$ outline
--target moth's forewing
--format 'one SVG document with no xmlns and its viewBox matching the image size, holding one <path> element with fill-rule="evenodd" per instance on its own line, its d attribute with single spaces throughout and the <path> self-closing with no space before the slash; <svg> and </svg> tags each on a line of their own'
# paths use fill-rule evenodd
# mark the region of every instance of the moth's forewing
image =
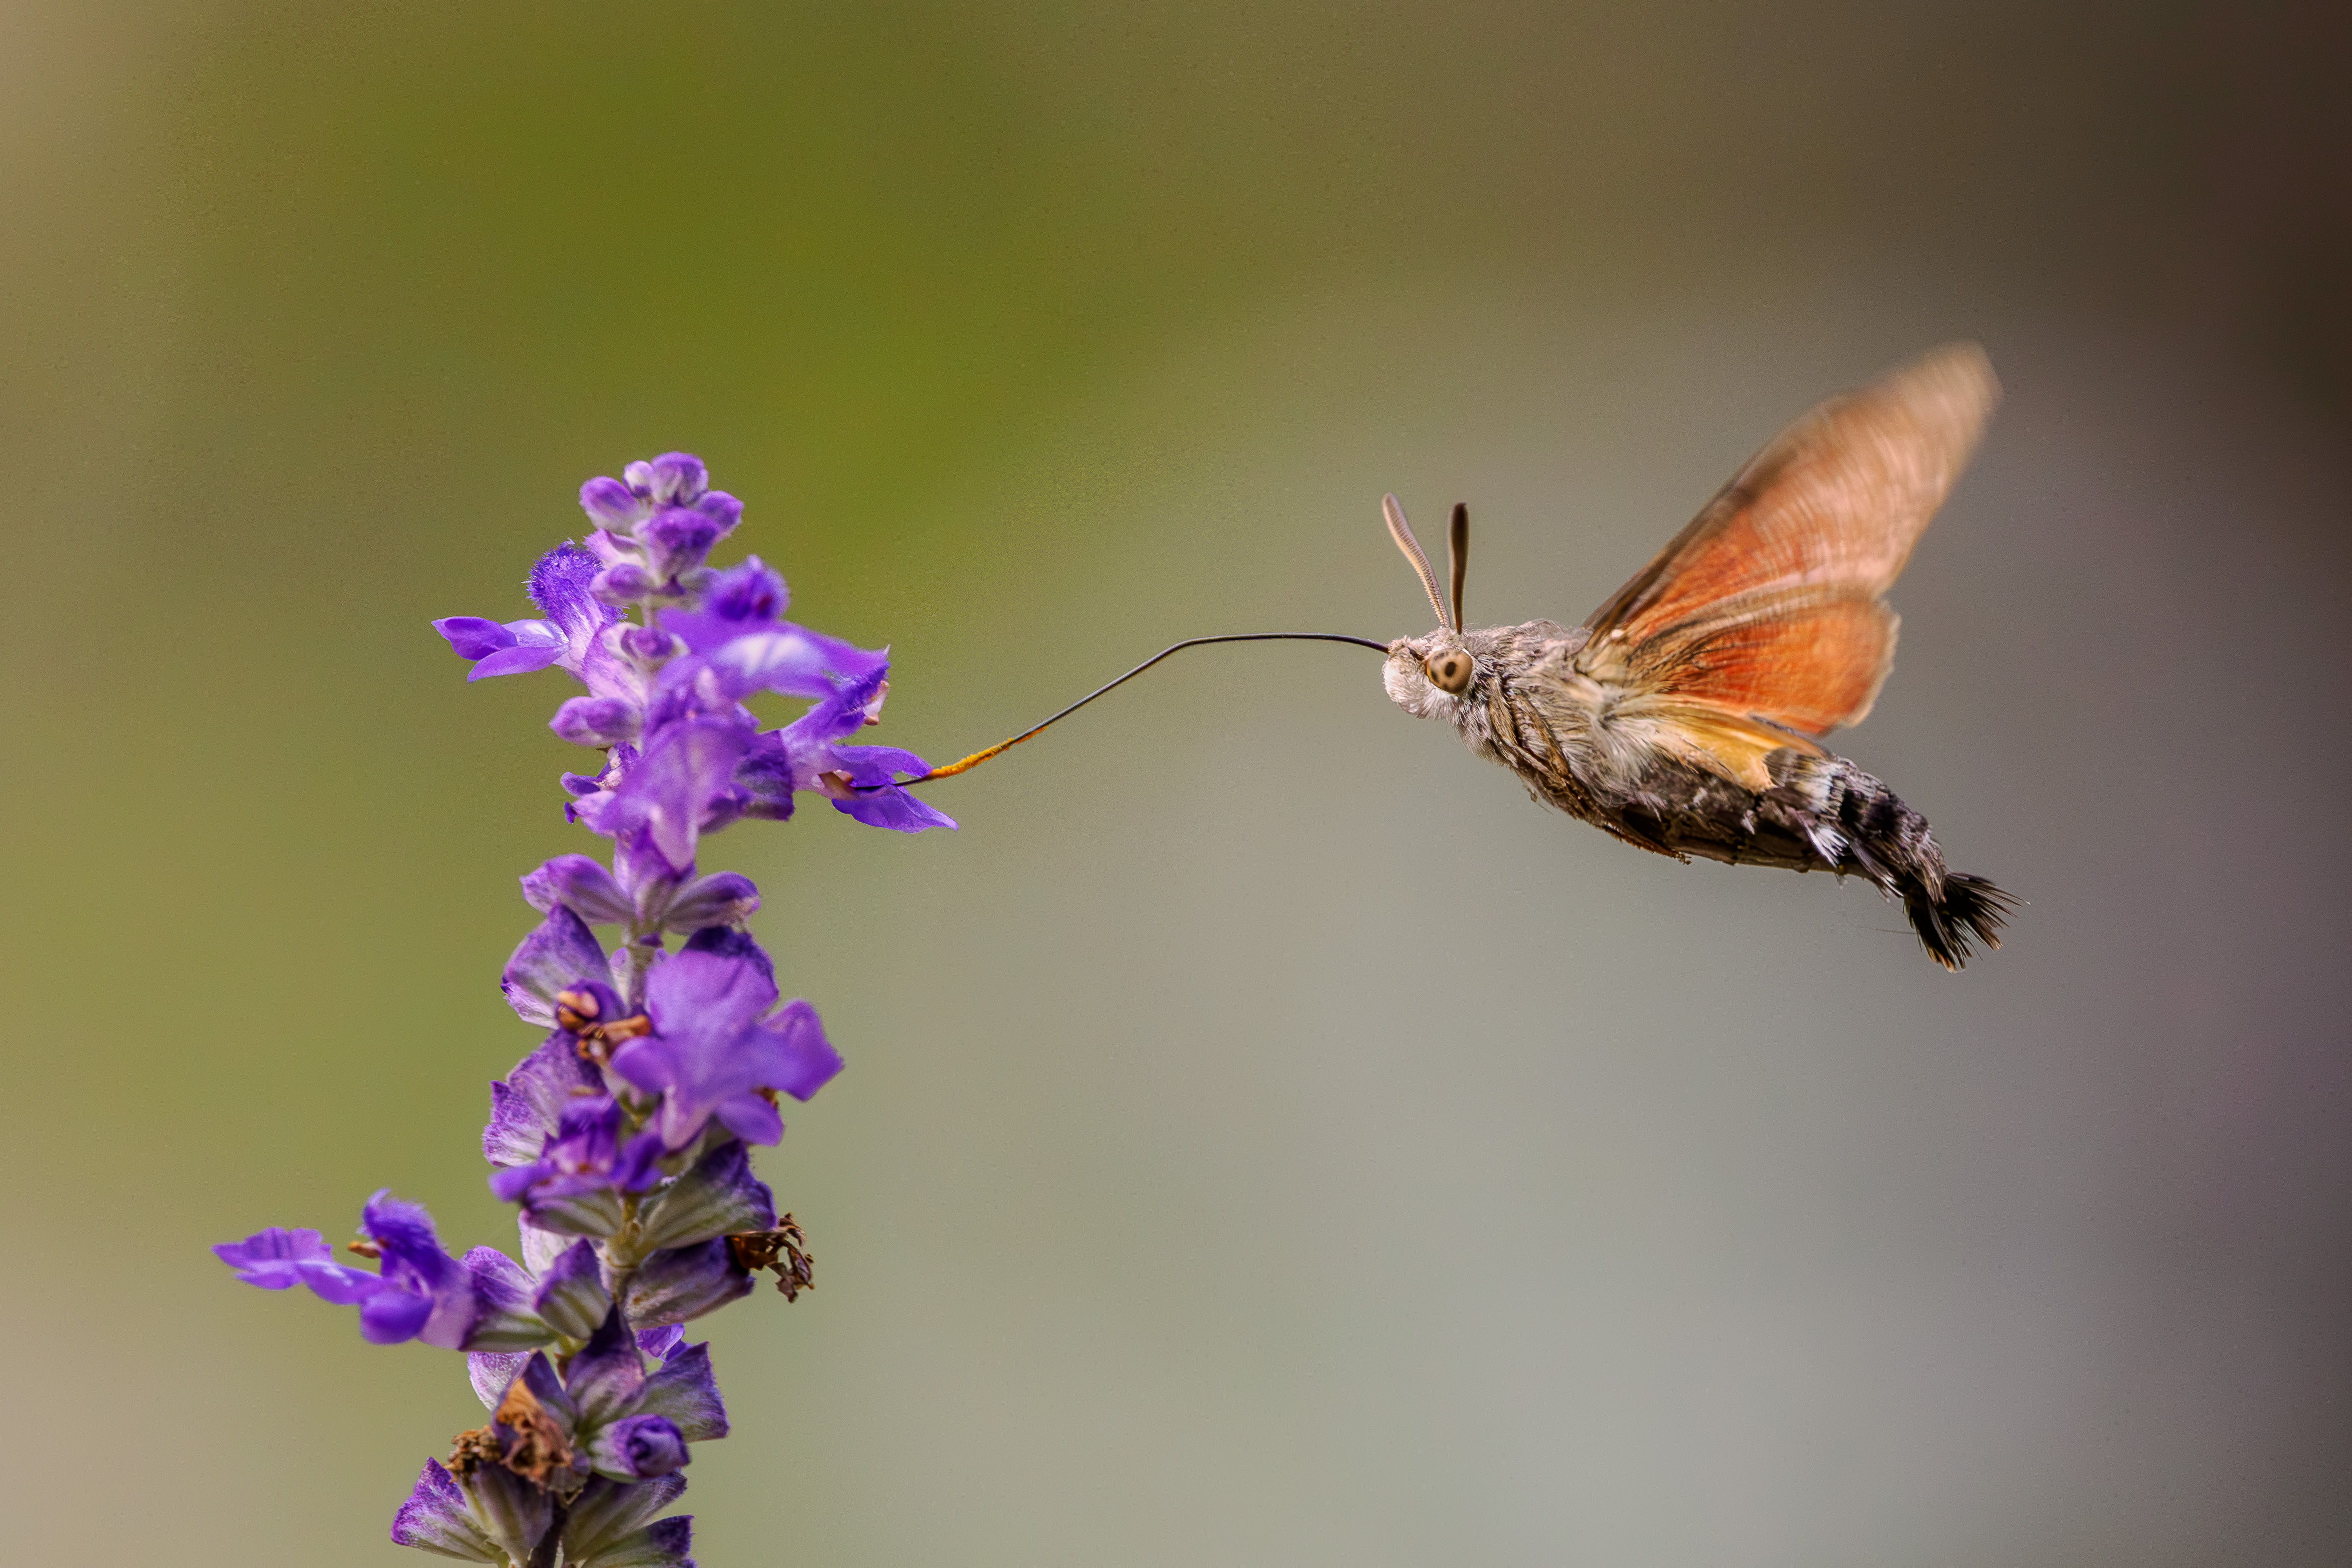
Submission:
<svg viewBox="0 0 2352 1568">
<path fill-rule="evenodd" d="M 1661 554 L 1600 608 L 1591 622 L 1596 651 L 1611 641 L 1633 644 L 1677 622 L 1707 614 L 1738 596 L 1781 590 L 1845 588 L 1879 595 L 1889 587 L 1978 443 L 2000 392 L 1981 350 L 1961 343 L 1932 350 L 1863 389 L 1818 406 L 1766 447 Z"/>
<path fill-rule="evenodd" d="M 1935 350 L 1860 391 L 1821 405 L 1767 446 L 1656 559 L 1595 612 L 1591 638 L 1575 663 L 1578 673 L 1622 692 L 1617 709 L 1626 719 L 1654 727 L 1664 743 L 1753 788 L 1763 776 L 1762 756 L 1793 742 L 1781 727 L 1820 735 L 1866 716 L 1891 664 L 1897 619 L 1881 600 L 1977 444 L 2000 393 L 1982 350 L 1966 343 Z"/>
</svg>

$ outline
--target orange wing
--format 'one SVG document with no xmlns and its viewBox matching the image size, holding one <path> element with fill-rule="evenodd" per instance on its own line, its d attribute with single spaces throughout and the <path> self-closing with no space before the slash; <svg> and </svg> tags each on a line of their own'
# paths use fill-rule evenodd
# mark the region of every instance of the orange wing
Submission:
<svg viewBox="0 0 2352 1568">
<path fill-rule="evenodd" d="M 1974 449 L 2000 395 L 1982 350 L 1963 343 L 1935 350 L 1856 392 L 1825 402 L 1770 443 L 1661 554 L 1598 610 L 1578 670 L 1626 691 L 1624 709 L 1694 731 L 1686 739 L 1730 775 L 1754 787 L 1765 751 L 1793 743 L 1780 727 L 1821 735 L 1866 717 L 1891 664 L 1898 620 L 1882 599 Z"/>
</svg>

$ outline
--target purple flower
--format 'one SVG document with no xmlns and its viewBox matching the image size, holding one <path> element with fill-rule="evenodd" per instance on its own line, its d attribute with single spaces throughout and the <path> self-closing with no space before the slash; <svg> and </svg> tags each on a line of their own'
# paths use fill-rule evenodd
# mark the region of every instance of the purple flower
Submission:
<svg viewBox="0 0 2352 1568">
<path fill-rule="evenodd" d="M 772 1144 L 782 1136 L 782 1124 L 768 1091 L 780 1091 L 803 1101 L 842 1069 L 842 1059 L 826 1040 L 814 1007 L 796 999 L 771 1017 L 779 994 L 761 961 L 688 947 L 654 967 L 646 981 L 646 1008 L 656 1032 L 624 1045 L 612 1059 L 613 1072 L 643 1092 L 664 1097 L 655 1123 L 667 1148 L 678 1149 L 692 1142 L 713 1117 L 748 1142 Z"/>
<path fill-rule="evenodd" d="M 549 1339 L 545 1326 L 527 1312 L 532 1284 L 524 1270 L 493 1249 L 476 1248 L 461 1261 L 442 1249 L 430 1215 L 423 1207 L 394 1199 L 386 1188 L 374 1195 L 364 1207 L 362 1229 L 381 1252 L 380 1289 L 361 1302 L 362 1336 L 375 1343 L 399 1343 L 414 1338 L 446 1349 L 509 1350 Z"/>
<path fill-rule="evenodd" d="M 562 1109 L 557 1125 L 531 1163 L 498 1171 L 488 1179 L 491 1191 L 500 1201 L 520 1203 L 525 1215 L 542 1228 L 604 1236 L 618 1228 L 619 1210 L 608 1202 L 611 1194 L 646 1191 L 661 1179 L 656 1164 L 663 1151 L 660 1135 L 648 1132 L 623 1141 L 621 1107 L 607 1095 L 595 1094 L 575 1098 Z M 578 1200 L 593 1197 L 608 1199 L 605 1205 L 584 1205 Z M 608 1207 L 612 1224 L 598 1223 Z"/>
<path fill-rule="evenodd" d="M 713 808 L 725 797 L 737 763 L 751 741 L 752 728 L 732 716 L 694 716 L 668 726 L 649 739 L 645 755 L 632 766 L 600 813 L 594 830 L 617 836 L 640 831 L 678 877 L 688 874 L 694 865 L 699 832 L 722 824 L 732 813 L 714 817 Z"/>
<path fill-rule="evenodd" d="M 331 1303 L 360 1306 L 362 1336 L 374 1343 L 396 1343 L 414 1339 L 449 1349 L 511 1350 L 546 1343 L 551 1335 L 546 1325 L 530 1309 L 532 1281 L 525 1271 L 493 1249 L 477 1248 L 461 1261 L 441 1249 L 430 1216 L 421 1207 L 393 1199 L 386 1189 L 370 1199 L 362 1218 L 368 1249 L 383 1260 L 377 1275 L 333 1263 L 316 1230 L 265 1230 L 243 1242 L 217 1245 L 214 1250 L 248 1283 L 278 1290 L 299 1281 Z"/>
<path fill-rule="evenodd" d="M 929 765 L 915 753 L 896 747 L 842 744 L 877 719 L 887 689 L 887 664 L 844 685 L 792 724 L 755 737 L 735 773 L 735 784 L 747 799 L 743 814 L 781 820 L 791 816 L 793 793 L 808 789 L 828 796 L 837 810 L 868 825 L 916 832 L 935 825 L 954 829 L 954 821 L 898 786 L 897 775 L 920 776 Z"/>
<path fill-rule="evenodd" d="M 576 1035 L 558 1030 L 517 1064 L 505 1080 L 492 1082 L 490 1117 L 483 1131 L 481 1145 L 485 1157 L 495 1166 L 525 1167 L 539 1160 L 548 1139 L 555 1134 L 566 1111 L 579 1096 L 602 1094 L 604 1086 L 600 1072 L 578 1052 Z M 598 994 L 610 997 L 609 987 Z"/>
<path fill-rule="evenodd" d="M 560 904 L 550 909 L 540 925 L 529 935 L 509 957 L 501 979 L 501 991 L 517 1014 L 528 1023 L 545 1029 L 555 1026 L 557 996 L 588 983 L 611 979 L 610 962 L 582 920 L 569 908 Z"/>
<path fill-rule="evenodd" d="M 642 695 L 635 675 L 603 644 L 602 632 L 621 619 L 619 612 L 595 599 L 589 587 L 599 568 L 596 556 L 569 542 L 542 556 L 532 567 L 526 585 L 541 618 L 501 623 L 469 616 L 446 618 L 433 623 L 460 656 L 476 663 L 469 680 L 559 666 L 582 678 L 599 696 L 631 697 Z"/>
<path fill-rule="evenodd" d="M 742 515 L 691 454 L 671 453 L 581 487 L 591 530 L 535 560 L 526 584 L 536 615 L 505 622 L 462 615 L 433 623 L 478 678 L 557 667 L 584 685 L 548 722 L 560 738 L 605 752 L 594 772 L 563 774 L 566 816 L 612 842 L 608 866 L 583 854 L 557 855 L 521 878 L 522 895 L 541 917 L 505 963 L 502 995 L 545 1038 L 491 1088 L 482 1145 L 494 1196 L 518 1206 L 519 1260 L 487 1246 L 453 1257 L 424 1207 L 376 1192 L 352 1249 L 379 1261 L 374 1272 L 339 1261 L 317 1231 L 270 1228 L 214 1249 L 244 1282 L 357 1307 L 364 1338 L 459 1350 L 490 1420 L 423 1470 L 391 1526 L 394 1542 L 496 1568 L 560 1560 L 577 1568 L 690 1568 L 691 1521 L 656 1517 L 681 1496 L 691 1446 L 730 1429 L 706 1343 L 686 1344 L 681 1324 L 751 1292 L 755 1271 L 772 1269 L 788 1301 L 811 1283 L 804 1236 L 754 1171 L 749 1145 L 781 1137 L 780 1095 L 805 1100 L 843 1066 L 808 1002 L 781 1002 L 769 957 L 742 929 L 761 894 L 740 874 L 696 875 L 701 837 L 745 816 L 788 819 L 800 791 L 816 792 L 861 822 L 910 831 L 955 824 L 899 785 L 927 767 L 912 751 L 856 743 L 887 693 L 888 655 L 789 622 L 786 581 L 755 557 L 721 570 L 708 559 Z M 805 716 L 764 734 L 747 702 L 762 691 L 813 699 Z M 610 952 L 592 927 L 618 928 Z"/>
<path fill-rule="evenodd" d="M 212 1250 L 234 1270 L 240 1281 L 264 1289 L 282 1290 L 302 1283 L 322 1299 L 339 1306 L 358 1303 L 383 1287 L 377 1275 L 332 1261 L 333 1252 L 316 1229 L 285 1230 L 272 1226 L 239 1242 L 216 1244 Z"/>
<path fill-rule="evenodd" d="M 698 608 L 665 610 L 661 614 L 661 624 L 683 642 L 691 653 L 707 653 L 743 633 L 776 629 L 790 601 L 785 579 L 765 565 L 756 555 L 713 575 Z"/>
</svg>

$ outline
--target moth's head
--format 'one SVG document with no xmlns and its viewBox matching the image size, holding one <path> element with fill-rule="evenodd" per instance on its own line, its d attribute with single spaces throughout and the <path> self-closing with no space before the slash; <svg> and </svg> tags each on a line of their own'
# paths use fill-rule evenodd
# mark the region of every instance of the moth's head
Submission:
<svg viewBox="0 0 2352 1568">
<path fill-rule="evenodd" d="M 1466 635 L 1462 628 L 1462 597 L 1466 567 L 1467 511 L 1464 504 L 1454 507 L 1449 527 L 1450 595 L 1444 593 L 1396 497 L 1384 497 L 1383 509 L 1390 533 L 1418 577 L 1441 624 L 1426 636 L 1401 638 L 1390 644 L 1383 675 L 1385 687 L 1391 700 L 1415 716 L 1460 723 L 1475 704 L 1481 679 L 1491 677 L 1491 664 L 1482 671 L 1476 635 Z"/>
<path fill-rule="evenodd" d="M 1460 724 L 1467 712 L 1484 707 L 1483 685 L 1494 674 L 1491 660 L 1482 660 L 1479 644 L 1488 640 L 1488 632 L 1461 633 L 1446 627 L 1423 636 L 1400 638 L 1390 643 L 1383 673 L 1384 686 L 1392 702 L 1417 716 Z"/>
</svg>

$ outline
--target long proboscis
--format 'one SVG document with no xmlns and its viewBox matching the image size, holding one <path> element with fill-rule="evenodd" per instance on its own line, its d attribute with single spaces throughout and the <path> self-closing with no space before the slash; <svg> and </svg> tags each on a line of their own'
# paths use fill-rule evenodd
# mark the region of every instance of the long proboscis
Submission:
<svg viewBox="0 0 2352 1568">
<path fill-rule="evenodd" d="M 1184 640 L 1169 647 L 1037 724 L 1010 738 L 903 782 L 900 787 L 929 782 L 962 773 L 1026 740 L 1180 651 L 1207 644 L 1277 640 L 1307 640 L 1350 643 L 1386 653 L 1389 645 L 1370 639 L 1337 633 L 1265 632 L 1214 635 Z"/>
</svg>

